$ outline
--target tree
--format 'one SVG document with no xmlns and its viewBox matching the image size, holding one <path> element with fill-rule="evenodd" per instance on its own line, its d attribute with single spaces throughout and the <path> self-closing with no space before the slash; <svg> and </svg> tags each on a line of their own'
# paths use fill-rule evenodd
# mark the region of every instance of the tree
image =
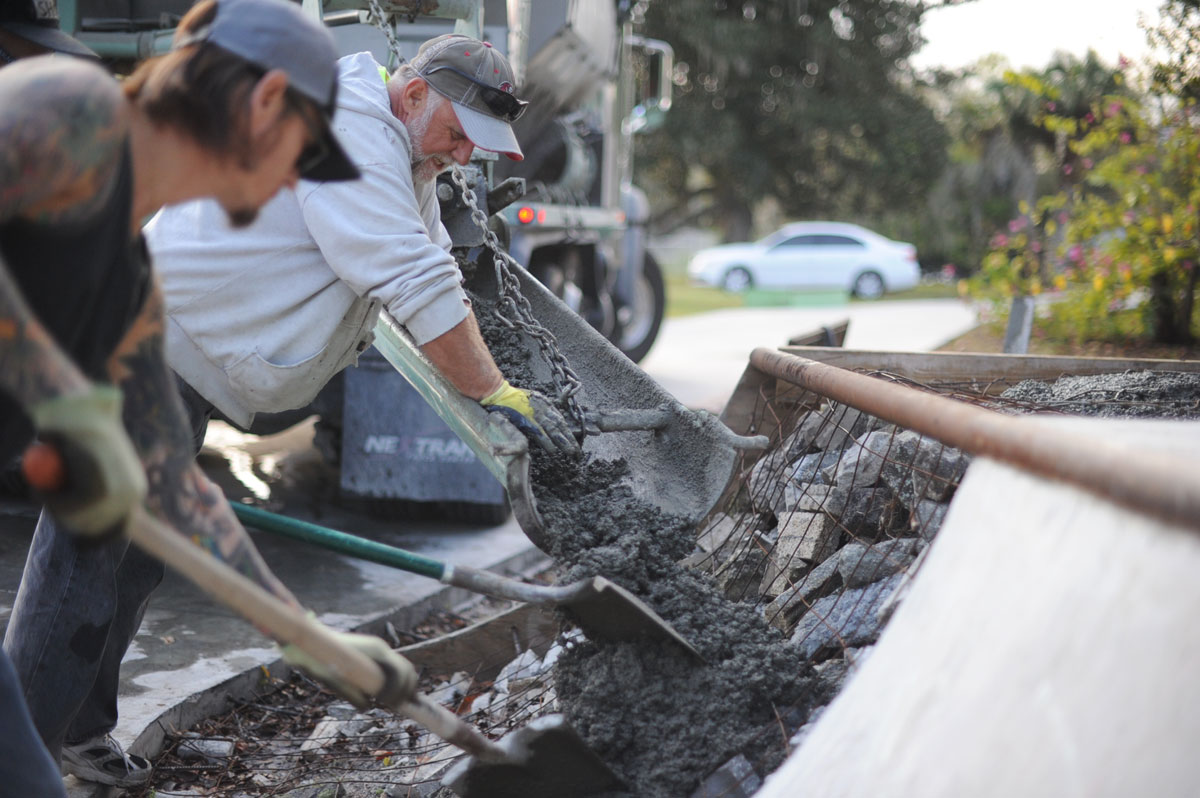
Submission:
<svg viewBox="0 0 1200 798">
<path fill-rule="evenodd" d="M 982 295 L 996 297 L 1017 293 L 1037 293 L 1052 286 L 1061 293 L 1046 323 L 1054 333 L 1077 340 L 1143 336 L 1164 344 L 1190 344 L 1196 341 L 1195 296 L 1200 258 L 1200 85 L 1200 67 L 1193 54 L 1200 27 L 1200 15 L 1195 0 L 1169 0 L 1163 5 L 1162 22 L 1150 40 L 1175 48 L 1152 70 L 1152 93 L 1139 98 L 1127 91 L 1094 101 L 1082 116 L 1051 107 L 1038 124 L 1067 146 L 1061 162 L 1063 190 L 1044 197 L 1012 222 L 1010 233 L 997 236 L 975 289 Z M 1061 224 L 1066 237 L 1053 258 L 1046 258 L 1050 238 Z"/>
<path fill-rule="evenodd" d="M 917 208 L 945 162 L 947 135 L 917 90 L 917 82 L 905 60 L 920 46 L 919 23 L 926 5 L 900 0 L 676 0 L 650 4 L 644 18 L 643 32 L 669 41 L 676 51 L 675 102 L 663 128 L 641 141 L 638 159 L 642 179 L 671 204 L 655 218 L 659 229 L 700 221 L 721 227 L 727 239 L 745 239 L 750 233 L 752 208 L 767 197 L 776 201 L 786 216 L 876 220 L 894 208 Z"/>
<path fill-rule="evenodd" d="M 950 163 L 930 195 L 929 209 L 934 228 L 930 234 L 931 250 L 973 272 L 987 254 L 989 238 L 1015 224 L 1031 224 L 1033 220 L 1017 221 L 1021 207 L 1031 208 L 1040 196 L 1056 193 L 1072 182 L 1077 167 L 1062 120 L 1084 121 L 1098 98 L 1123 91 L 1117 70 L 1102 63 L 1091 51 L 1083 59 L 1059 52 L 1045 68 L 1014 71 L 1000 57 L 990 57 L 962 73 L 935 73 L 934 80 L 951 140 Z"/>
</svg>

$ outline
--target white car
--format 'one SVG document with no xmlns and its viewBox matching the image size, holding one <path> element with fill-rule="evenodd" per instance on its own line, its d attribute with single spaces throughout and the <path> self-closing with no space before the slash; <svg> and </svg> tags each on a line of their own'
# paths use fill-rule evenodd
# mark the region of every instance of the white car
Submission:
<svg viewBox="0 0 1200 798">
<path fill-rule="evenodd" d="M 721 245 L 696 252 L 687 271 L 693 280 L 717 286 L 732 292 L 741 292 L 751 288 L 841 288 L 862 299 L 877 299 L 886 292 L 905 290 L 917 285 L 920 276 L 915 247 L 911 244 L 893 241 L 857 225 L 833 222 L 798 222 L 786 226 L 757 242 Z"/>
</svg>

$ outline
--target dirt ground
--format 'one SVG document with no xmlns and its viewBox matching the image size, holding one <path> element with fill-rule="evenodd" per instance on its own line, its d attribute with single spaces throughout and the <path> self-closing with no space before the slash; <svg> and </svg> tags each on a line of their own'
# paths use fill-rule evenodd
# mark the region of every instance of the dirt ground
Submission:
<svg viewBox="0 0 1200 798">
<path fill-rule="evenodd" d="M 1143 341 L 1074 343 L 1048 339 L 1035 328 L 1030 339 L 1029 354 L 1087 357 L 1116 357 L 1146 359 L 1200 360 L 1200 344 L 1189 346 L 1169 346 Z M 982 325 L 940 347 L 939 351 L 955 352 L 998 353 L 1003 352 L 1004 326 L 999 323 Z"/>
</svg>

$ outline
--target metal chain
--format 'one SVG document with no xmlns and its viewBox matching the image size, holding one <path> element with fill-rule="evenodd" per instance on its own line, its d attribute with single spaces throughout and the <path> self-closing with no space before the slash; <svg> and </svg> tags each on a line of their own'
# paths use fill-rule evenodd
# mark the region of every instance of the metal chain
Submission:
<svg viewBox="0 0 1200 798">
<path fill-rule="evenodd" d="M 584 428 L 584 413 L 575 396 L 582 388 L 581 381 L 559 349 L 554 335 L 534 317 L 530 303 L 520 290 L 520 282 L 509 266 L 518 264 L 501 246 L 495 232 L 489 227 L 486 214 L 479 208 L 477 198 L 461 169 L 457 165 L 452 168 L 451 177 L 470 209 L 472 221 L 481 229 L 487 247 L 493 255 L 498 291 L 496 314 L 501 322 L 510 329 L 517 329 L 536 340 L 543 358 L 549 366 L 557 394 L 555 398 L 558 405 L 575 423 L 581 432 Z"/>
<path fill-rule="evenodd" d="M 368 0 L 370 11 L 369 15 L 373 23 L 385 36 L 390 51 L 396 62 L 395 67 L 405 61 L 401 53 L 399 43 L 393 28 L 388 22 L 388 17 L 384 12 L 378 0 Z"/>
</svg>

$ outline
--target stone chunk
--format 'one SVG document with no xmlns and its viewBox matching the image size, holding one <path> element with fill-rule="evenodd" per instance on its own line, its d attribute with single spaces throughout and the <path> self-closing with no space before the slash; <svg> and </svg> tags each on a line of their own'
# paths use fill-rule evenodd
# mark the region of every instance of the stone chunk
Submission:
<svg viewBox="0 0 1200 798">
<path fill-rule="evenodd" d="M 796 450 L 797 455 L 814 450 L 837 451 L 846 447 L 851 440 L 869 431 L 872 421 L 871 417 L 854 408 L 837 403 L 831 403 L 814 412 L 810 412 L 793 437 L 796 441 L 804 444 L 803 450 Z"/>
<path fill-rule="evenodd" d="M 877 539 L 892 532 L 905 528 L 908 516 L 907 511 L 885 484 L 872 487 L 853 488 L 849 490 L 837 487 L 829 496 L 822 509 L 834 518 L 842 529 L 854 538 L 872 540 Z"/>
<path fill-rule="evenodd" d="M 772 508 L 777 517 L 781 517 L 798 510 L 808 512 L 818 512 L 823 508 L 833 486 L 808 482 L 788 480 L 783 483 L 783 490 Z"/>
<path fill-rule="evenodd" d="M 728 600 L 739 601 L 749 598 L 758 599 L 757 590 L 767 566 L 768 556 L 762 545 L 755 540 L 750 540 L 723 564 L 719 568 L 714 575 L 718 585 Z"/>
<path fill-rule="evenodd" d="M 906 569 L 915 559 L 918 538 L 901 538 L 875 543 L 869 546 L 859 543 L 849 543 L 839 551 L 837 559 L 839 573 L 845 586 L 849 588 L 858 588 L 887 577 Z"/>
<path fill-rule="evenodd" d="M 847 589 L 837 594 L 820 599 L 800 621 L 790 639 L 805 659 L 811 660 L 823 650 L 866 645 L 876 640 L 882 624 L 878 614 L 879 608 L 904 578 L 903 574 L 896 574 L 887 579 L 859 589 Z"/>
<path fill-rule="evenodd" d="M 826 469 L 823 474 L 826 481 L 844 489 L 872 487 L 878 481 L 886 458 L 895 458 L 893 440 L 897 436 L 892 428 L 867 433 L 858 437 L 843 454 L 837 465 Z"/>
<path fill-rule="evenodd" d="M 815 563 L 821 562 L 836 550 L 840 535 L 840 531 L 831 517 L 823 513 L 796 512 L 784 518 L 775 544 L 767 561 L 762 583 L 764 593 L 771 596 L 777 595 L 794 583 Z"/>
<path fill-rule="evenodd" d="M 798 621 L 816 600 L 827 595 L 842 585 L 838 567 L 838 556 L 828 558 L 807 574 L 799 583 L 780 592 L 763 610 L 763 614 L 768 623 L 787 635 Z M 771 595 L 770 589 L 775 585 L 768 585 L 769 590 L 764 590 L 765 595 Z"/>
<path fill-rule="evenodd" d="M 969 462 L 969 457 L 957 449 L 946 446 L 938 441 L 926 438 L 915 432 L 906 430 L 896 435 L 894 444 L 895 454 L 890 455 L 881 475 L 882 480 L 891 487 L 905 507 L 911 509 L 921 500 L 927 499 L 939 502 L 947 501 L 952 495 L 963 475 Z"/>
<path fill-rule="evenodd" d="M 822 472 L 829 468 L 838 464 L 842 455 L 842 450 L 831 450 L 823 452 L 816 452 L 802 457 L 786 468 L 788 477 L 796 482 L 803 483 L 815 482 L 826 485 Z"/>
<path fill-rule="evenodd" d="M 740 754 L 728 761 L 707 777 L 691 795 L 690 798 L 750 798 L 761 786 L 762 782 L 745 756 Z"/>
<path fill-rule="evenodd" d="M 928 500 L 920 500 L 912 510 L 910 520 L 910 528 L 914 531 L 923 539 L 928 541 L 933 539 L 939 530 L 949 509 L 949 504 L 936 502 Z"/>
<path fill-rule="evenodd" d="M 708 526 L 698 536 L 696 544 L 701 550 L 707 553 L 712 553 L 724 547 L 727 543 L 739 530 L 739 518 L 726 515 L 722 515 L 714 518 Z"/>
</svg>

